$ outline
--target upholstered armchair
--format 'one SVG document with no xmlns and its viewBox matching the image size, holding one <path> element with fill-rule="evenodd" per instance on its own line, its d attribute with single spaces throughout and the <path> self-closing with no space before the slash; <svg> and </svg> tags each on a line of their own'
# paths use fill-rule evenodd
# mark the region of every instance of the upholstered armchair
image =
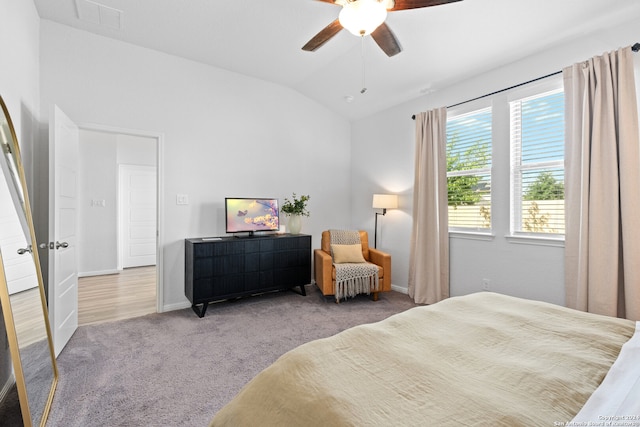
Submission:
<svg viewBox="0 0 640 427">
<path fill-rule="evenodd" d="M 316 284 L 324 296 L 335 295 L 336 273 L 331 253 L 330 235 L 329 231 L 322 231 L 321 248 L 314 250 L 314 258 L 315 278 Z M 378 292 L 373 292 L 373 300 L 377 301 L 379 292 L 386 292 L 391 290 L 391 255 L 376 249 L 369 248 L 367 231 L 359 231 L 362 248 L 362 254 L 366 262 L 378 265 L 379 288 Z"/>
</svg>

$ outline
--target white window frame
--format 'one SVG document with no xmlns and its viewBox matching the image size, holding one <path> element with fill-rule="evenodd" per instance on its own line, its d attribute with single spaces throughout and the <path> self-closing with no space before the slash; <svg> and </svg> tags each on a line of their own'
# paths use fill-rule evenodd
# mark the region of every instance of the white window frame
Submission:
<svg viewBox="0 0 640 427">
<path fill-rule="evenodd" d="M 522 227 L 522 184 L 516 185 L 516 181 L 522 179 L 522 172 L 535 169 L 564 167 L 564 160 L 544 161 L 521 165 L 521 149 L 515 149 L 514 145 L 521 143 L 519 132 L 512 127 L 512 105 L 513 101 L 525 100 L 529 98 L 548 95 L 564 91 L 562 76 L 558 75 L 540 82 L 530 84 L 518 89 L 510 91 L 508 95 L 510 136 L 509 146 L 510 152 L 510 234 L 506 236 L 508 241 L 512 243 L 520 243 L 559 246 L 564 246 L 564 234 L 559 234 L 521 231 Z"/>
</svg>

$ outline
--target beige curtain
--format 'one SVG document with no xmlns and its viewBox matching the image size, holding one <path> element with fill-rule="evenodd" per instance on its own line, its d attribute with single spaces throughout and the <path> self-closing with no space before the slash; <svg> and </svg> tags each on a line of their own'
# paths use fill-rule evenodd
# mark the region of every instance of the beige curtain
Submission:
<svg viewBox="0 0 640 427">
<path fill-rule="evenodd" d="M 409 281 L 408 287 L 409 293 L 416 303 L 432 304 L 449 297 L 449 257 L 446 161 L 446 107 L 416 114 L 415 176 L 413 198 L 413 225 L 410 252 Z"/>
<path fill-rule="evenodd" d="M 640 320 L 640 162 L 638 117 L 631 48 L 627 47 L 563 69 L 565 91 L 566 121 L 565 176 L 566 232 L 565 251 L 565 278 L 567 306 L 585 311 L 612 316 Z"/>
</svg>

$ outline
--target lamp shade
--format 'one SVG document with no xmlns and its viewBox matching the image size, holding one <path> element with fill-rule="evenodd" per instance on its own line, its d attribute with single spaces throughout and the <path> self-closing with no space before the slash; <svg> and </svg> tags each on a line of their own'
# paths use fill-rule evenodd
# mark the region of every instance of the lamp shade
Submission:
<svg viewBox="0 0 640 427">
<path fill-rule="evenodd" d="M 353 34 L 359 36 L 364 36 L 369 34 L 374 31 L 377 27 L 385 21 L 387 15 L 386 2 L 381 2 L 378 0 L 357 0 L 359 1 L 347 2 L 345 3 L 339 15 L 339 21 L 341 25 Z"/>
<path fill-rule="evenodd" d="M 373 194 L 373 202 L 372 207 L 375 209 L 396 209 L 398 206 L 398 196 L 394 194 Z"/>
</svg>

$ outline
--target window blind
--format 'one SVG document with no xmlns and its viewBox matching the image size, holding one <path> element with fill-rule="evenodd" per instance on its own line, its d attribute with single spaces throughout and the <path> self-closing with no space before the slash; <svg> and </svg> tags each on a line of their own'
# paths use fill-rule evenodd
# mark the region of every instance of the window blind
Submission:
<svg viewBox="0 0 640 427">
<path fill-rule="evenodd" d="M 447 171 L 449 228 L 453 230 L 486 230 L 491 228 L 491 161 L 492 139 L 492 113 L 491 108 L 486 108 L 448 118 L 447 123 Z"/>
<path fill-rule="evenodd" d="M 511 226 L 513 233 L 531 233 L 564 234 L 564 94 L 562 90 L 556 90 L 510 102 L 511 156 L 512 193 Z"/>
</svg>

